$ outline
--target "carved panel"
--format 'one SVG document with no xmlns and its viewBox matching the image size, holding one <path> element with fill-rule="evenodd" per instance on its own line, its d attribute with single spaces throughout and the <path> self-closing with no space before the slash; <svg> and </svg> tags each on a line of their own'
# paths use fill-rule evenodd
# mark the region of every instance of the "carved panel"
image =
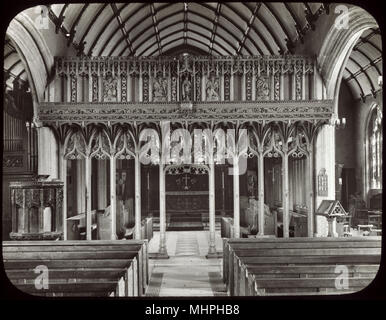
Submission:
<svg viewBox="0 0 386 320">
<path fill-rule="evenodd" d="M 189 73 L 185 74 L 181 77 L 182 82 L 181 80 L 180 97 L 180 101 L 185 102 L 189 102 L 193 100 L 192 97 L 192 86 L 191 77 Z"/>
<path fill-rule="evenodd" d="M 121 101 L 123 102 L 127 102 L 127 76 L 126 74 L 122 74 L 121 77 Z"/>
<path fill-rule="evenodd" d="M 246 74 L 246 99 L 247 101 L 251 101 L 252 99 L 252 73 L 250 72 Z"/>
<path fill-rule="evenodd" d="M 3 155 L 3 168 L 18 168 L 23 167 L 23 155 Z"/>
<path fill-rule="evenodd" d="M 70 78 L 70 82 L 71 98 L 71 102 L 73 103 L 77 102 L 77 77 L 75 75 L 71 75 Z"/>
<path fill-rule="evenodd" d="M 230 75 L 231 74 L 227 73 L 225 74 L 224 75 L 224 100 L 226 101 L 230 101 Z"/>
<path fill-rule="evenodd" d="M 147 75 L 142 75 L 142 79 L 143 101 L 145 102 L 149 102 L 149 76 Z"/>
</svg>

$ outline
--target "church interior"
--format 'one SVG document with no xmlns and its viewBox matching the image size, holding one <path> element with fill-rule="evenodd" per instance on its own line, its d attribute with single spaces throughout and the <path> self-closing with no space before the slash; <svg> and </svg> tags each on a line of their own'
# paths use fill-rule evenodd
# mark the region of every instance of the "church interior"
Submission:
<svg viewBox="0 0 386 320">
<path fill-rule="evenodd" d="M 243 296 L 317 295 L 353 293 L 367 287 L 376 276 L 380 264 L 382 228 L 382 153 L 383 139 L 382 42 L 379 24 L 371 14 L 358 6 L 337 3 L 225 2 L 133 3 L 74 3 L 45 5 L 28 8 L 11 19 L 4 41 L 2 234 L 4 268 L 11 283 L 22 292 L 48 297 L 81 296 L 127 297 L 132 296 Z M 47 268 L 48 280 L 36 285 L 37 266 Z M 348 274 L 340 287 L 335 283 L 339 268 Z"/>
</svg>

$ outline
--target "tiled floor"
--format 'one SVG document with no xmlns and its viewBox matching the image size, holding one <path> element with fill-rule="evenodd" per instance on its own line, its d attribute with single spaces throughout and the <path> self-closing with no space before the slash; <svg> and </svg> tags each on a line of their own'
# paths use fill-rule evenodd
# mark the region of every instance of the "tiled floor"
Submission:
<svg viewBox="0 0 386 320">
<path fill-rule="evenodd" d="M 222 296 L 226 295 L 225 288 L 222 279 L 222 259 L 206 259 L 205 256 L 208 251 L 209 231 L 167 231 L 167 248 L 170 258 L 165 260 L 158 260 L 150 259 L 150 283 L 146 293 L 147 296 Z M 149 244 L 149 253 L 154 253 L 158 251 L 159 245 L 159 234 L 157 231 Z M 222 241 L 219 233 L 216 233 L 216 250 L 222 252 Z"/>
</svg>

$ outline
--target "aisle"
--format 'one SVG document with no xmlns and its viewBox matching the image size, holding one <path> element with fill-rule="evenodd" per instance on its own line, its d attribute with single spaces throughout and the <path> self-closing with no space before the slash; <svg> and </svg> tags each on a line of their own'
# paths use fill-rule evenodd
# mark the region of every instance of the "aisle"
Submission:
<svg viewBox="0 0 386 320">
<path fill-rule="evenodd" d="M 226 296 L 225 287 L 222 281 L 222 259 L 205 259 L 208 248 L 208 237 L 209 235 L 207 231 L 172 231 L 167 233 L 167 248 L 170 258 L 166 260 L 149 260 L 150 268 L 150 283 L 147 289 L 146 296 L 217 296 Z M 154 237 L 149 244 L 149 252 L 157 252 L 159 243 L 159 233 L 155 233 Z M 218 251 L 222 251 L 222 242 L 219 234 L 216 234 L 216 246 Z"/>
</svg>

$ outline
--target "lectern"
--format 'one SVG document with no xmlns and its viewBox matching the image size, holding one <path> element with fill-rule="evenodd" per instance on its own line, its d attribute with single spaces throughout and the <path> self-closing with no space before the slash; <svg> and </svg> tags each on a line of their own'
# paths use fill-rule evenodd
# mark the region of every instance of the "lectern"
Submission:
<svg viewBox="0 0 386 320">
<path fill-rule="evenodd" d="M 35 179 L 31 181 L 15 182 L 10 182 L 11 205 L 12 215 L 12 231 L 9 236 L 13 240 L 50 240 L 61 239 L 63 232 L 62 210 L 63 196 L 63 182 L 59 181 L 49 181 L 41 179 Z"/>
<path fill-rule="evenodd" d="M 338 200 L 323 200 L 320 205 L 316 212 L 317 215 L 325 216 L 327 218 L 328 224 L 328 237 L 337 237 L 338 235 L 336 231 L 336 218 L 339 217 L 344 217 L 348 215 Z"/>
</svg>

